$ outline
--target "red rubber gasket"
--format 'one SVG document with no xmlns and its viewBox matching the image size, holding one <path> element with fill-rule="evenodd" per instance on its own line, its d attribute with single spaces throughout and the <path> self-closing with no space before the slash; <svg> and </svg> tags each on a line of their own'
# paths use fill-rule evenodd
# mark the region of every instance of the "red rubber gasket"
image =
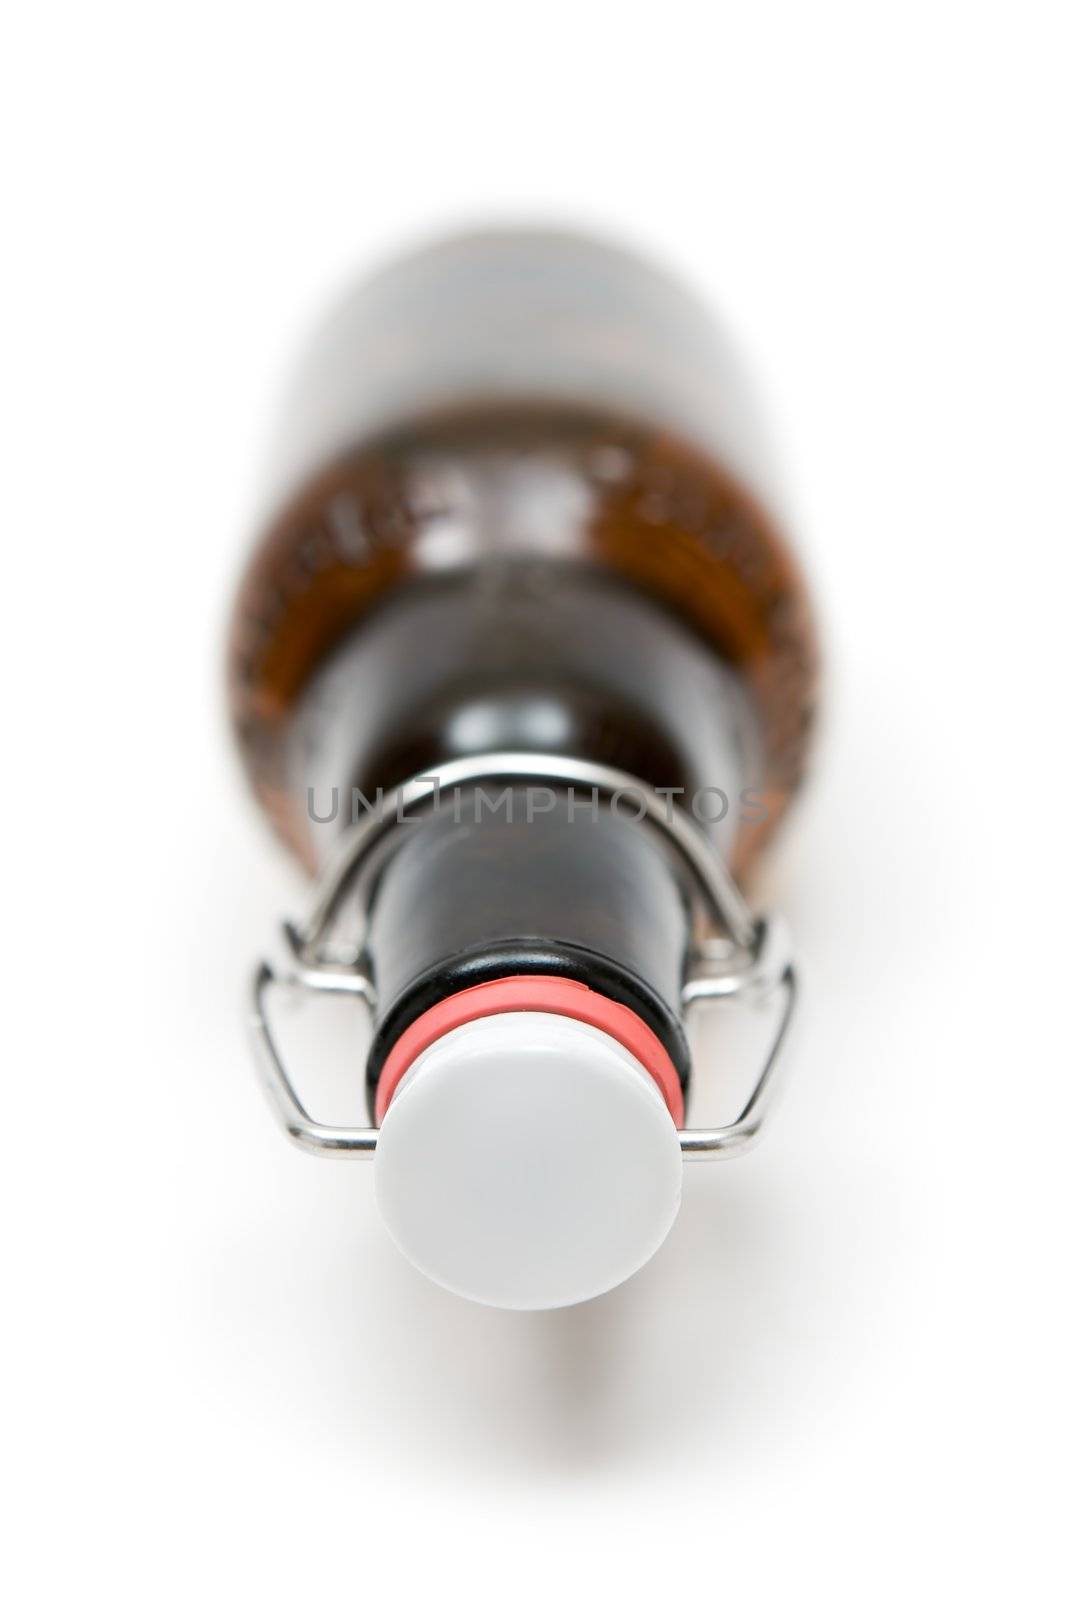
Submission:
<svg viewBox="0 0 1067 1600">
<path fill-rule="evenodd" d="M 546 975 L 528 975 L 496 979 L 464 989 L 433 1005 L 406 1028 L 387 1055 L 377 1086 L 375 1106 L 376 1122 L 380 1124 L 404 1073 L 428 1046 L 456 1027 L 485 1016 L 514 1011 L 539 1011 L 565 1016 L 595 1026 L 621 1044 L 645 1067 L 661 1092 L 677 1128 L 684 1125 L 684 1104 L 680 1077 L 667 1049 L 649 1026 L 627 1006 L 603 996 L 577 980 Z"/>
</svg>

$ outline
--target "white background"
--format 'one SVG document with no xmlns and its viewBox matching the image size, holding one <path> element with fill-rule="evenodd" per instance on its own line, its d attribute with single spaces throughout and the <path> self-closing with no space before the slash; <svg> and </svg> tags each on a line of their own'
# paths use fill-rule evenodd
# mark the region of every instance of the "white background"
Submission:
<svg viewBox="0 0 1067 1600">
<path fill-rule="evenodd" d="M 4 1098 L 6 1587 L 15 1596 L 461 1592 L 1048 1595 L 1062 1591 L 1064 1083 L 1062 716 L 1067 352 L 1062 11 L 1052 4 L 623 5 L 43 5 L 8 21 L 2 53 L 3 258 Z M 791 1090 L 764 1145 L 745 1162 L 690 1171 L 680 1224 L 648 1270 L 602 1302 L 536 1317 L 487 1312 L 439 1293 L 401 1262 L 376 1222 L 366 1166 L 304 1160 L 277 1135 L 249 1072 L 239 1008 L 249 958 L 301 889 L 243 792 L 222 713 L 221 640 L 272 416 L 300 342 L 352 273 L 437 227 L 501 216 L 569 221 L 637 241 L 697 284 L 730 322 L 776 419 L 828 642 L 826 713 L 816 781 L 758 889 L 791 916 L 809 986 Z"/>
</svg>

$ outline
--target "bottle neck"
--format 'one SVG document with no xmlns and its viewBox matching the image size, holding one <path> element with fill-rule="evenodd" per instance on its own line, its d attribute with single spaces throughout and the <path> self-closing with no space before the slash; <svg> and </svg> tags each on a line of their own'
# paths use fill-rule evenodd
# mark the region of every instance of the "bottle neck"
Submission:
<svg viewBox="0 0 1067 1600">
<path fill-rule="evenodd" d="M 568 758 L 629 775 L 694 813 L 726 857 L 741 829 L 741 795 L 759 770 L 744 694 L 732 672 L 656 602 L 604 574 L 560 562 L 511 558 L 417 584 L 372 615 L 316 677 L 301 707 L 290 745 L 289 768 L 304 789 L 315 858 L 325 866 L 347 828 L 415 774 L 438 772 L 450 762 L 510 752 Z M 689 924 L 674 861 L 651 826 L 634 817 L 634 798 L 533 782 L 503 787 L 484 783 L 442 793 L 399 828 L 371 905 L 368 948 L 377 1000 L 377 1029 L 367 1068 L 369 1094 L 378 1111 L 381 1076 L 407 1030 L 441 1001 L 487 984 L 534 978 L 581 986 L 632 1013 L 666 1052 L 680 1104 L 690 1065 L 679 1003 Z"/>
<path fill-rule="evenodd" d="M 666 1052 L 683 1093 L 689 1077 L 689 1054 L 680 1017 L 680 997 L 690 918 L 674 865 L 648 826 L 626 811 L 626 797 L 580 794 L 558 786 L 523 784 L 470 786 L 443 794 L 416 819 L 399 825 L 394 853 L 381 872 L 369 915 L 368 953 L 378 1001 L 376 1037 L 368 1059 L 368 1086 L 373 1099 L 383 1068 L 401 1037 L 418 1019 L 450 997 L 505 980 L 550 979 L 581 986 L 633 1014 Z"/>
</svg>

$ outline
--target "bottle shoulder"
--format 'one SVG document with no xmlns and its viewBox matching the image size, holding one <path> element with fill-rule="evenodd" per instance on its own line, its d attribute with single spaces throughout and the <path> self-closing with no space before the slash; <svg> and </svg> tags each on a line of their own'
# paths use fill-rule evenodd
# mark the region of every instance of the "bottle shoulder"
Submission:
<svg viewBox="0 0 1067 1600">
<path fill-rule="evenodd" d="M 475 620 L 517 593 L 527 598 L 519 634 L 545 671 L 560 652 L 561 600 L 579 580 L 632 594 L 735 674 L 752 709 L 762 753 L 760 777 L 771 827 L 802 777 L 811 726 L 817 667 L 811 607 L 796 563 L 769 514 L 726 468 L 701 449 L 646 422 L 586 406 L 518 404 L 437 407 L 350 449 L 312 477 L 280 512 L 252 553 L 235 606 L 229 657 L 230 704 L 241 750 L 257 792 L 290 843 L 301 848 L 284 770 L 284 747 L 292 722 L 313 680 L 342 647 L 357 646 L 361 629 L 384 608 L 416 593 L 461 589 L 472 625 L 470 669 L 483 673 L 486 661 Z M 639 644 L 654 670 L 655 632 Z"/>
</svg>

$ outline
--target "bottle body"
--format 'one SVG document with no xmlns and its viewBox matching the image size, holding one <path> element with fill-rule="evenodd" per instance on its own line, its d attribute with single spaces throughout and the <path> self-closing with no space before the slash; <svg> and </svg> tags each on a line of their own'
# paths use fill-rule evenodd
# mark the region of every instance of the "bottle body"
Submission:
<svg viewBox="0 0 1067 1600">
<path fill-rule="evenodd" d="M 757 854 L 801 779 L 809 745 L 815 684 L 815 644 L 809 604 L 798 570 L 773 521 L 777 490 L 750 399 L 699 306 L 655 271 L 606 246 L 564 236 L 504 234 L 447 242 L 380 276 L 333 319 L 309 358 L 276 454 L 275 479 L 280 505 L 247 570 L 234 614 L 229 691 L 238 741 L 258 795 L 291 846 L 314 868 L 332 841 L 308 825 L 308 785 L 373 790 L 402 780 L 456 741 L 456 708 L 500 684 L 502 734 L 550 742 L 548 716 L 518 728 L 521 696 L 562 694 L 557 745 L 605 757 L 658 785 L 686 779 L 686 793 L 735 779 L 733 828 L 744 788 L 758 791 L 767 817 L 752 819 L 729 848 L 740 869 Z M 473 713 L 458 730 L 469 748 Z"/>
</svg>

